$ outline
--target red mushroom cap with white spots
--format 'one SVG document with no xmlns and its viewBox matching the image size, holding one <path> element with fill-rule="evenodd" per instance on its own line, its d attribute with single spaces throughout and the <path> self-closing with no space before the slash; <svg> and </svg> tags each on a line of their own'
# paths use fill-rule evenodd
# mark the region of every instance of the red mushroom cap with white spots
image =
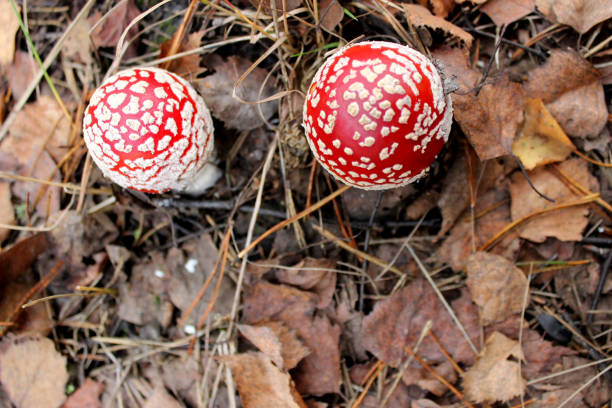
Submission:
<svg viewBox="0 0 612 408">
<path fill-rule="evenodd" d="M 315 75 L 306 97 L 303 119 L 306 136 L 315 157 L 327 171 L 346 184 L 365 189 L 387 189 L 406 185 L 423 176 L 442 148 L 448 137 L 452 121 L 452 107 L 450 97 L 444 93 L 443 82 L 436 68 L 428 58 L 412 48 L 390 42 L 374 41 L 359 43 L 345 47 L 328 58 Z"/>
<path fill-rule="evenodd" d="M 205 164 L 213 148 L 213 128 L 212 119 L 203 99 L 197 93 L 190 84 L 175 74 L 158 68 L 134 68 L 119 72 L 106 80 L 93 94 L 84 115 L 83 126 L 84 138 L 92 158 L 106 176 L 120 186 L 146 192 L 159 193 L 173 189 L 181 191 Z"/>
</svg>

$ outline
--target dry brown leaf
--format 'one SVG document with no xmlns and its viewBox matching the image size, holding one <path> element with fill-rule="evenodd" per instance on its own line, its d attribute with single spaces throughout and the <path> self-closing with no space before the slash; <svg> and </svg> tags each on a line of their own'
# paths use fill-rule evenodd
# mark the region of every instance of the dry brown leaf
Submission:
<svg viewBox="0 0 612 408">
<path fill-rule="evenodd" d="M 405 16 L 409 23 L 415 26 L 422 27 L 428 27 L 434 30 L 441 30 L 449 34 L 465 43 L 466 48 L 470 49 L 473 39 L 472 35 L 441 17 L 432 15 L 425 7 L 415 4 L 403 4 Z"/>
<path fill-rule="evenodd" d="M 13 206 L 11 201 L 11 197 L 10 184 L 6 182 L 0 182 L 0 223 L 8 225 L 15 225 L 15 218 Z M 0 242 L 4 241 L 8 237 L 10 230 L 6 229 L 0 228 Z"/>
<path fill-rule="evenodd" d="M 552 342 L 545 340 L 537 331 L 530 329 L 524 329 L 521 343 L 525 358 L 525 364 L 522 368 L 522 375 L 528 380 L 534 379 L 552 372 L 558 371 L 562 365 L 563 357 L 573 355 L 577 352 L 567 347 L 556 346 Z M 517 328 L 516 333 L 519 333 Z"/>
<path fill-rule="evenodd" d="M 70 124 L 56 100 L 50 96 L 43 95 L 35 102 L 26 105 L 18 114 L 16 119 L 9 129 L 8 137 L 1 143 L 0 150 L 16 157 L 23 166 L 28 165 L 35 161 L 43 148 L 50 153 L 53 160 L 60 161 L 69 149 L 70 131 Z"/>
<path fill-rule="evenodd" d="M 488 15 L 498 27 L 504 25 L 510 24 L 535 11 L 535 0 L 489 0 L 480 10 Z"/>
<path fill-rule="evenodd" d="M 264 408 L 275 407 L 298 408 L 307 408 L 300 395 L 296 391 L 289 375 L 275 366 L 267 356 L 262 353 L 246 353 L 234 355 L 221 356 L 216 359 L 227 365 L 230 369 L 237 386 L 242 403 L 245 408 Z"/>
<path fill-rule="evenodd" d="M 447 233 L 464 211 L 470 204 L 470 175 L 468 168 L 466 157 L 463 153 L 460 157 L 455 160 L 442 181 L 442 190 L 436 205 L 440 208 L 442 219 L 442 226 L 436 237 L 438 238 L 443 236 Z M 476 193 L 477 200 L 476 205 L 479 206 L 479 193 L 486 190 L 497 182 L 499 177 L 503 175 L 506 171 L 505 166 L 494 159 L 486 162 L 480 162 L 475 159 L 475 175 L 476 173 L 478 191 Z M 482 207 L 481 211 L 487 209 L 487 207 Z"/>
<path fill-rule="evenodd" d="M 525 120 L 522 128 L 513 143 L 512 147 L 512 151 L 515 156 L 519 158 L 524 167 L 528 170 L 532 170 L 536 167 L 554 162 L 564 161 L 575 149 L 575 146 L 563 131 L 557 122 L 548 111 L 540 99 L 526 98 L 525 107 Z"/>
<path fill-rule="evenodd" d="M 170 395 L 163 386 L 159 385 L 154 388 L 152 393 L 146 400 L 142 408 L 181 408 L 181 404 L 178 403 L 175 398 Z"/>
<path fill-rule="evenodd" d="M 62 45 L 62 50 L 65 56 L 84 64 L 89 64 L 93 62 L 93 56 L 90 47 L 89 37 L 90 23 L 87 19 L 81 19 L 76 21 L 75 25 L 67 37 Z"/>
<path fill-rule="evenodd" d="M 163 384 L 175 395 L 180 396 L 180 398 L 187 402 L 189 406 L 197 406 L 201 391 L 203 373 L 201 372 L 202 366 L 208 367 L 211 372 L 216 372 L 217 368 L 217 364 L 213 359 L 200 360 L 196 357 L 196 353 L 190 353 L 186 352 L 180 353 L 178 357 L 172 357 L 164 360 L 161 366 L 162 373 L 161 374 Z M 209 379 L 205 386 L 211 386 L 213 380 Z"/>
<path fill-rule="evenodd" d="M 344 12 L 342 6 L 338 0 L 319 0 L 319 12 L 320 24 L 325 30 L 333 32 L 344 16 Z"/>
<path fill-rule="evenodd" d="M 96 382 L 89 378 L 86 378 L 82 385 L 72 394 L 67 399 L 61 408 L 101 408 L 100 396 L 105 387 L 104 384 Z"/>
<path fill-rule="evenodd" d="M 556 201 L 552 203 L 540 197 L 531 187 L 522 173 L 518 172 L 514 173 L 511 178 L 510 190 L 511 198 L 511 215 L 513 222 L 533 212 L 579 198 L 548 168 L 538 168 L 528 173 L 530 179 L 538 191 Z M 553 237 L 563 241 L 578 241 L 582 239 L 582 233 L 588 222 L 587 216 L 588 210 L 586 206 L 578 206 L 559 210 L 538 216 L 519 226 L 521 238 L 536 242 L 544 242 L 547 237 Z M 593 192 L 599 192 L 599 187 L 597 181 L 589 172 L 587 162 L 581 159 L 575 158 L 564 161 L 558 165 L 561 170 L 583 186 Z"/>
<path fill-rule="evenodd" d="M 51 241 L 48 233 L 38 233 L 21 240 L 13 245 L 9 248 L 5 249 L 0 252 L 0 269 L 2 272 L 0 275 L 0 287 L 19 278 L 27 270 L 37 257 L 51 247 Z"/>
<path fill-rule="evenodd" d="M 363 346 L 378 358 L 393 367 L 397 367 L 409 355 L 404 346 L 414 347 L 428 321 L 432 321 L 435 325 L 432 329 L 444 347 L 457 362 L 471 362 L 474 355 L 469 345 L 459 330 L 427 281 L 423 279 L 417 279 L 387 298 L 376 303 L 372 312 L 364 318 L 362 326 Z M 476 343 L 478 336 L 477 309 L 471 302 L 465 290 L 460 298 L 455 300 L 452 305 L 460 320 L 470 335 L 472 342 Z M 430 362 L 441 362 L 447 360 L 433 341 L 423 341 L 418 350 L 419 355 Z"/>
<path fill-rule="evenodd" d="M 308 394 L 315 395 L 338 392 L 341 380 L 339 343 L 340 327 L 330 323 L 328 318 L 323 316 L 313 317 L 318 300 L 315 294 L 284 285 L 276 285 L 261 280 L 247 289 L 245 294 L 243 312 L 243 319 L 246 323 L 251 324 L 268 321 L 280 321 L 294 330 L 311 353 L 303 359 L 295 370 L 299 372 L 300 383 L 296 377 L 297 388 L 302 395 Z"/>
<path fill-rule="evenodd" d="M 196 82 L 196 87 L 215 117 L 223 121 L 227 127 L 239 130 L 251 130 L 264 124 L 277 110 L 277 100 L 258 104 L 254 103 L 271 96 L 277 92 L 272 80 L 268 76 L 268 71 L 259 67 L 254 68 L 249 74 L 239 85 L 236 90 L 236 94 L 239 99 L 232 97 L 232 91 L 240 77 L 251 67 L 252 62 L 240 56 L 232 56 L 223 61 L 215 59 L 211 65 L 216 72 Z"/>
<path fill-rule="evenodd" d="M 542 99 L 547 108 L 568 135 L 576 137 L 597 136 L 606 124 L 608 112 L 605 101 L 604 91 L 600 79 L 600 73 L 587 61 L 576 52 L 556 49 L 551 51 L 551 55 L 545 64 L 529 72 L 528 79 L 524 87 L 525 95 L 529 97 Z"/>
<path fill-rule="evenodd" d="M 170 301 L 179 309 L 184 312 L 188 309 L 205 281 L 213 271 L 219 253 L 209 234 L 202 234 L 199 239 L 188 242 L 179 249 L 175 248 L 168 251 L 166 256 L 167 290 Z M 226 274 L 220 286 L 219 293 L 212 312 L 223 315 L 230 312 L 234 295 L 233 285 Z M 190 315 L 191 320 L 197 321 L 207 307 L 212 297 L 214 284 L 218 281 L 215 277 L 212 283 Z"/>
<path fill-rule="evenodd" d="M 58 408 L 66 398 L 64 391 L 68 376 L 66 368 L 66 359 L 56 350 L 53 342 L 48 338 L 26 335 L 17 337 L 13 336 L 6 337 L 0 345 L 0 382 L 13 403 L 19 408 Z"/>
<path fill-rule="evenodd" d="M 577 356 L 569 356 L 563 358 L 562 364 L 556 371 L 573 370 L 564 375 L 556 377 L 548 382 L 556 385 L 574 391 L 585 383 L 589 379 L 593 378 L 600 373 L 599 369 L 595 366 L 588 367 L 575 370 L 577 367 L 581 367 L 592 362 L 592 360 Z M 576 399 L 580 402 L 580 407 L 597 407 L 604 406 L 612 397 L 612 390 L 609 385 L 609 383 L 605 376 L 601 376 L 580 392 Z"/>
<path fill-rule="evenodd" d="M 478 196 L 476 201 L 475 214 L 483 214 L 475 218 L 473 231 L 469 216 L 466 212 L 465 217 L 452 228 L 449 234 L 436 252 L 436 257 L 440 260 L 447 263 L 456 271 L 463 270 L 467 259 L 472 252 L 474 247 L 479 247 L 490 239 L 503 228 L 511 222 L 509 197 L 506 189 L 492 189 Z M 491 252 L 511 259 L 519 247 L 518 232 L 512 231 L 500 239 Z"/>
<path fill-rule="evenodd" d="M 262 352 L 268 356 L 276 366 L 284 370 L 289 370 L 294 368 L 303 358 L 307 356 L 310 352 L 298 338 L 295 332 L 282 323 L 271 321 L 254 325 L 239 325 L 237 326 L 243 336 L 246 338 Z"/>
<path fill-rule="evenodd" d="M 322 258 L 315 258 L 307 257 L 295 265 L 290 268 L 278 268 L 275 275 L 280 282 L 290 284 L 316 293 L 318 297 L 317 308 L 324 309 L 331 303 L 334 293 L 336 285 L 336 274 L 334 270 L 336 262 L 333 260 Z"/>
<path fill-rule="evenodd" d="M 431 0 L 430 3 L 431 3 L 434 15 L 439 17 L 446 18 L 450 12 L 454 9 L 456 3 L 452 0 Z"/>
<path fill-rule="evenodd" d="M 402 375 L 402 381 L 407 385 L 417 385 L 420 389 L 428 391 L 439 397 L 447 393 L 449 388 L 428 370 L 421 366 L 413 363 Z M 437 365 L 432 366 L 436 373 L 450 383 L 453 384 L 458 380 L 457 373 L 453 366 L 448 360 Z"/>
<path fill-rule="evenodd" d="M 19 24 L 9 0 L 0 0 L 0 26 L 3 28 L 0 32 L 0 68 L 8 65 L 12 63 L 15 51 L 15 36 L 19 28 Z"/>
<path fill-rule="evenodd" d="M 528 283 L 522 271 L 511 262 L 501 256 L 484 252 L 477 252 L 469 257 L 466 265 L 467 277 L 467 286 L 471 292 L 474 303 L 480 306 L 480 318 L 484 325 L 502 321 L 514 314 L 521 312 L 524 298 Z"/>
<path fill-rule="evenodd" d="M 99 11 L 95 11 L 88 20 L 91 28 L 104 16 L 105 20 L 95 28 L 91 34 L 92 41 L 96 47 L 116 47 L 123 32 L 132 20 L 137 17 L 140 13 L 133 0 L 121 0 L 108 13 L 103 16 Z M 138 26 L 136 23 L 129 31 L 126 40 L 132 39 L 138 32 Z"/>
<path fill-rule="evenodd" d="M 61 159 L 69 149 L 70 129 L 70 124 L 55 100 L 48 96 L 41 96 L 37 101 L 26 105 L 17 115 L 15 120 L 9 129 L 9 133 L 0 146 L 0 151 L 14 157 L 19 164 L 17 169 L 13 169 L 14 173 L 43 180 L 61 181 L 60 176 L 55 170 L 57 161 Z M 59 211 L 59 200 L 60 188 L 42 185 L 31 182 L 16 181 L 13 185 L 13 191 L 15 195 L 24 201 L 29 195 L 30 203 L 38 196 L 40 191 L 46 192 L 40 197 L 36 210 L 45 219 L 48 214 L 52 215 Z"/>
<path fill-rule="evenodd" d="M 340 327 L 331 323 L 326 316 L 315 316 L 311 324 L 304 330 L 298 332 L 312 353 L 301 360 L 293 373 L 293 377 L 296 383 L 296 388 L 304 395 L 320 395 L 339 392 L 341 383 L 340 360 L 339 343 L 341 331 Z"/>
<path fill-rule="evenodd" d="M 23 51 L 16 51 L 14 60 L 12 64 L 8 66 L 7 73 L 10 88 L 14 99 L 18 100 L 21 98 L 27 87 L 33 79 L 37 69 L 37 65 L 31 54 Z"/>
<path fill-rule="evenodd" d="M 519 126 L 523 120 L 523 95 L 520 84 L 511 82 L 506 74 L 502 74 L 490 83 L 483 86 L 478 96 L 471 94 L 463 95 L 453 94 L 453 102 L 455 118 L 468 138 L 481 160 L 491 159 L 508 154 L 511 150 L 511 146 Z"/>
<path fill-rule="evenodd" d="M 206 69 L 200 66 L 200 53 L 195 53 L 171 61 L 167 70 L 174 72 L 190 81 L 195 78 Z M 183 42 L 183 44 L 177 52 L 183 52 L 193 50 L 200 47 L 204 33 L 204 31 L 199 31 L 187 35 Z M 160 59 L 168 56 L 167 53 L 169 52 L 173 39 L 171 39 L 161 44 L 161 51 L 159 57 Z"/>
<path fill-rule="evenodd" d="M 434 53 L 434 57 L 440 60 L 446 76 L 454 78 L 459 86 L 458 91 L 451 94 L 455 119 L 467 137 L 481 160 L 485 160 L 509 154 L 517 130 L 523 119 L 523 94 L 521 86 L 517 83 L 510 81 L 508 75 L 502 74 L 496 78 L 489 79 L 476 97 L 475 90 L 480 78 L 480 74 L 468 66 L 469 55 L 465 52 L 458 48 L 442 47 Z"/>
<path fill-rule="evenodd" d="M 520 375 L 520 367 L 516 359 L 523 361 L 524 359 L 522 350 L 517 342 L 508 338 L 499 332 L 494 332 L 487 339 L 484 347 L 477 359 L 476 363 L 465 372 L 463 385 L 466 398 L 471 401 L 480 403 L 484 402 L 507 401 L 513 398 L 524 394 L 527 383 Z"/>
<path fill-rule="evenodd" d="M 608 1 L 594 0 L 568 0 L 564 1 L 548 0 L 536 0 L 536 5 L 539 11 L 541 12 L 551 21 L 569 25 L 581 34 L 585 33 L 595 25 L 612 17 L 612 2 Z"/>
</svg>

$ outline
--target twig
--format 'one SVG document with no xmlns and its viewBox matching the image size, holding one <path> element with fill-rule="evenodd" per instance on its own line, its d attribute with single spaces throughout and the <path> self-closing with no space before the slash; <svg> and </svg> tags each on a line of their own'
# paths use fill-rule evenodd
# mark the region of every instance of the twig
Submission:
<svg viewBox="0 0 612 408">
<path fill-rule="evenodd" d="M 355 255 L 363 258 L 374 264 L 391 271 L 401 277 L 405 275 L 406 273 L 378 258 L 360 250 L 354 248 L 344 241 L 330 232 L 316 225 L 311 225 L 314 229 L 326 238 L 329 239 L 339 246 Z"/>
<path fill-rule="evenodd" d="M 514 154 L 510 153 L 510 156 L 514 158 L 527 182 L 534 192 L 547 201 L 555 203 L 555 200 L 547 196 L 538 190 L 530 178 L 523 164 L 518 157 L 517 158 Z"/>
<path fill-rule="evenodd" d="M 347 185 L 342 187 L 318 202 L 300 212 L 294 216 L 277 224 L 268 230 L 255 240 L 238 254 L 238 258 L 242 258 L 262 241 L 270 235 L 288 225 L 304 217 L 317 210 L 326 204 L 346 191 L 351 187 Z"/>
<path fill-rule="evenodd" d="M 607 279 L 612 262 L 612 249 L 610 249 L 601 269 L 599 281 L 595 292 L 593 298 L 591 306 L 591 310 L 595 310 L 597 308 L 605 282 Z M 594 314 L 589 314 L 587 317 L 587 321 L 590 325 L 592 323 L 594 318 Z"/>
</svg>

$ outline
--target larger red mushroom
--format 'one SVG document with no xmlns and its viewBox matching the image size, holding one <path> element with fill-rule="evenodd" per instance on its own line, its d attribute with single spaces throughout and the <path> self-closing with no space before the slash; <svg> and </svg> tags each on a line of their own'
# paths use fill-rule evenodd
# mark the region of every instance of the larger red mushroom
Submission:
<svg viewBox="0 0 612 408">
<path fill-rule="evenodd" d="M 363 189 L 385 189 L 403 186 L 416 180 L 425 174 L 448 138 L 452 121 L 452 107 L 450 97 L 444 92 L 442 79 L 433 63 L 421 53 L 409 47 L 389 42 L 375 41 L 357 43 L 343 48 L 329 57 L 317 72 L 308 91 L 303 112 L 303 122 L 308 142 L 315 157 L 325 169 L 344 183 Z"/>
<path fill-rule="evenodd" d="M 198 192 L 199 176 L 217 172 L 217 167 L 205 165 L 213 149 L 213 125 L 210 113 L 203 100 L 189 83 L 173 73 L 158 68 L 134 68 L 122 71 L 108 78 L 93 94 L 84 115 L 83 126 L 84 139 L 94 161 L 106 176 L 121 186 L 145 192 L 158 193 L 171 190 Z"/>
</svg>

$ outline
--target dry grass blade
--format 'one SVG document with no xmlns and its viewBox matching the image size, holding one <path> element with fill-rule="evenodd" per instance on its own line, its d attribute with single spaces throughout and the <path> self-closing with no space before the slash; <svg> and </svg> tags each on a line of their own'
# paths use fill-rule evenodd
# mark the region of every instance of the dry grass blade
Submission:
<svg viewBox="0 0 612 408">
<path fill-rule="evenodd" d="M 267 237 L 277 231 L 294 222 L 303 218 L 322 207 L 349 189 L 351 186 L 344 186 L 342 187 L 318 202 L 303 210 L 294 216 L 277 224 L 268 230 L 244 249 L 238 253 L 238 257 L 242 258 Z"/>
<path fill-rule="evenodd" d="M 429 273 L 414 250 L 410 244 L 406 244 L 406 246 L 411 255 L 417 264 L 421 272 L 432 288 L 435 292 L 440 301 L 441 301 L 454 322 L 460 330 L 466 341 L 474 352 L 476 354 L 478 354 L 478 350 L 473 343 L 470 338 L 465 328 L 461 323 L 450 305 L 444 297 L 435 283 L 431 277 Z"/>
<path fill-rule="evenodd" d="M 178 326 L 185 326 L 187 320 L 193 310 L 204 295 L 210 284 L 218 272 L 224 268 L 219 268 L 220 262 L 226 262 L 227 254 L 226 248 L 228 245 L 231 234 L 231 228 L 228 228 L 221 244 L 221 251 L 217 259 L 213 270 L 201 287 L 198 293 L 189 306 L 185 311 L 177 323 Z M 222 279 L 222 274 L 220 271 L 220 276 L 217 283 L 217 287 L 219 286 Z M 209 304 L 214 304 L 214 299 L 217 297 L 213 295 Z"/>
<path fill-rule="evenodd" d="M 366 395 L 374 381 L 378 375 L 382 370 L 385 366 L 384 362 L 378 360 L 375 365 L 371 369 L 366 376 L 367 381 L 362 391 L 351 407 L 352 408 L 358 408 L 361 404 Z"/>
<path fill-rule="evenodd" d="M 594 194 L 590 190 L 583 186 L 571 177 L 558 166 L 553 167 L 557 174 L 561 176 L 562 179 L 576 189 L 581 193 L 587 196 Z M 601 206 L 608 211 L 612 213 L 612 206 L 607 202 L 599 197 L 595 201 Z"/>
<path fill-rule="evenodd" d="M 573 399 L 592 383 L 600 377 L 607 373 L 608 371 L 612 370 L 612 363 L 605 368 L 605 369 L 601 371 L 596 375 L 591 378 L 579 387 L 560 404 L 559 404 L 558 408 L 562 408 L 564 406 Z"/>
<path fill-rule="evenodd" d="M 399 276 L 404 276 L 406 273 L 395 267 L 389 264 L 381 259 L 355 248 L 351 245 L 342 239 L 336 236 L 330 232 L 316 225 L 313 225 L 313 228 L 322 235 L 347 251 L 352 253 L 358 257 L 366 260 L 372 263 L 385 269 L 393 272 Z"/>
</svg>

